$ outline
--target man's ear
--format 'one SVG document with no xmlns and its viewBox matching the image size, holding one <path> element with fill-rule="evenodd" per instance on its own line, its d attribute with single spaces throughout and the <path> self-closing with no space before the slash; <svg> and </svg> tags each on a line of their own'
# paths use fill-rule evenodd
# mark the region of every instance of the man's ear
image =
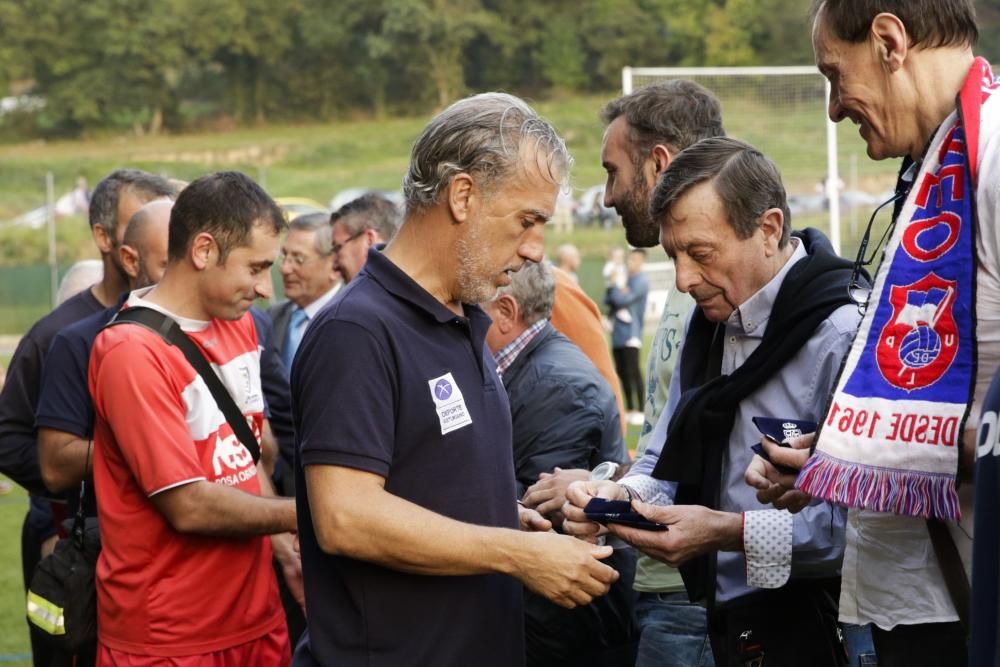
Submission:
<svg viewBox="0 0 1000 667">
<path fill-rule="evenodd" d="M 519 314 L 519 308 L 515 299 L 510 294 L 504 294 L 497 297 L 493 303 L 495 318 L 495 323 L 501 333 L 505 335 L 509 334 L 518 320 Z"/>
<path fill-rule="evenodd" d="M 660 176 L 666 171 L 673 159 L 671 151 L 665 144 L 656 144 L 651 151 L 651 155 L 655 169 L 655 181 L 658 181 Z"/>
<path fill-rule="evenodd" d="M 126 245 L 122 245 L 118 247 L 118 252 L 120 263 L 127 275 L 133 279 L 137 278 L 139 274 L 139 252 L 133 247 Z"/>
<path fill-rule="evenodd" d="M 764 235 L 765 243 L 765 256 L 770 257 L 777 254 L 784 226 L 784 216 L 783 211 L 779 208 L 772 208 L 765 211 L 758 220 L 760 228 Z"/>
<path fill-rule="evenodd" d="M 459 223 L 465 222 L 468 218 L 471 210 L 479 196 L 478 189 L 472 177 L 466 173 L 460 173 L 452 178 L 447 188 L 447 198 L 449 210 L 454 222 Z"/>
<path fill-rule="evenodd" d="M 871 35 L 877 54 L 883 65 L 889 72 L 896 72 L 901 68 L 908 54 L 910 40 L 905 27 L 900 19 L 892 13 L 879 13 L 872 21 L 871 28 Z"/>
<path fill-rule="evenodd" d="M 102 255 L 110 254 L 114 248 L 114 243 L 110 235 L 104 227 L 100 224 L 96 224 L 91 227 L 92 234 L 95 244 Z"/>
<path fill-rule="evenodd" d="M 216 241 L 212 235 L 207 232 L 200 232 L 191 243 L 189 257 L 192 263 L 197 270 L 203 270 L 218 262 L 219 256 L 218 246 Z"/>
</svg>

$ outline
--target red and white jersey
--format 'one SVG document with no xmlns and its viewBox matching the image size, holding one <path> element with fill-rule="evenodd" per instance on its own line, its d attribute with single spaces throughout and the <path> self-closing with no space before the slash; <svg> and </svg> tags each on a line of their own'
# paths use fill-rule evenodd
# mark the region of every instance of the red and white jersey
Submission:
<svg viewBox="0 0 1000 667">
<path fill-rule="evenodd" d="M 94 476 L 103 549 L 97 567 L 99 640 L 108 647 L 128 653 L 159 656 L 181 656 L 221 650 L 265 635 L 283 620 L 267 537 L 223 538 L 182 534 L 174 530 L 150 499 L 160 492 L 201 480 L 230 485 L 259 496 L 258 471 L 248 450 L 239 442 L 203 380 L 178 349 L 147 328 L 124 323 L 102 331 L 92 346 L 88 383 L 95 407 Z M 172 316 L 203 352 L 260 439 L 264 408 L 259 369 L 259 354 L 255 325 L 250 312 L 238 321 L 199 322 Z M 167 312 L 141 298 L 144 291 L 133 293 L 126 306 L 143 305 Z"/>
</svg>

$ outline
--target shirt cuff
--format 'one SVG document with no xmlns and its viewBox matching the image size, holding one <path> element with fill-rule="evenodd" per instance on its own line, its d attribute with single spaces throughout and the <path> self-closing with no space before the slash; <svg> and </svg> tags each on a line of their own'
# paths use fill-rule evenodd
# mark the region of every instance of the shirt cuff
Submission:
<svg viewBox="0 0 1000 667">
<path fill-rule="evenodd" d="M 629 475 L 619 480 L 619 484 L 626 486 L 633 491 L 636 496 L 643 502 L 656 505 L 672 505 L 673 501 L 672 497 L 666 493 L 663 487 L 663 482 L 647 475 L 638 474 L 640 475 Z"/>
<path fill-rule="evenodd" d="M 767 589 L 774 589 L 782 586 L 789 580 L 791 569 L 793 533 L 793 515 L 787 511 L 771 510 L 743 512 L 743 542 L 746 564 L 748 586 Z"/>
</svg>

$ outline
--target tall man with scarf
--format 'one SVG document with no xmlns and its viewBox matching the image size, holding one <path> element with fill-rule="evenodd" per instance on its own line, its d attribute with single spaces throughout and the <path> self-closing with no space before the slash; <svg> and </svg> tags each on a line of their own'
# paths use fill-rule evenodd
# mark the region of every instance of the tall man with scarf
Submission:
<svg viewBox="0 0 1000 667">
<path fill-rule="evenodd" d="M 988 63 L 972 54 L 977 32 L 972 0 L 821 0 L 814 3 L 813 41 L 818 68 L 831 81 L 830 118 L 856 122 L 873 160 L 902 157 L 892 228 L 870 295 L 859 294 L 865 315 L 817 437 L 795 443 L 804 449 L 775 452 L 775 461 L 802 466 L 813 443 L 816 451 L 798 478 L 799 491 L 787 491 L 795 481 L 756 460 L 747 473 L 747 481 L 760 488 L 759 499 L 776 499 L 781 507 L 806 493 L 850 507 L 840 618 L 850 623 L 873 623 L 879 665 L 964 664 L 974 486 L 956 482 L 972 464 L 976 419 L 991 376 L 1000 361 L 1000 241 L 997 228 L 997 179 L 1000 175 L 1000 95 Z"/>
<path fill-rule="evenodd" d="M 750 145 L 730 138 L 709 138 L 678 154 L 654 190 L 650 213 L 660 224 L 661 245 L 675 261 L 678 289 L 693 295 L 697 305 L 688 321 L 667 404 L 644 455 L 619 482 L 577 482 L 567 491 L 566 530 L 585 538 L 597 534 L 598 525 L 587 522 L 581 510 L 593 496 L 630 500 L 641 514 L 670 528 L 662 533 L 610 525 L 611 531 L 650 555 L 680 568 L 690 599 L 707 603 L 711 644 L 717 665 L 740 665 L 764 653 L 768 664 L 840 665 L 844 657 L 836 630 L 836 596 L 844 538 L 844 512 L 824 502 L 813 503 L 797 516 L 760 504 L 741 479 L 759 434 L 752 420 L 759 416 L 791 420 L 818 420 L 859 320 L 857 307 L 846 298 L 852 266 L 835 255 L 828 240 L 814 229 L 792 233 L 786 195 L 776 166 Z"/>
</svg>

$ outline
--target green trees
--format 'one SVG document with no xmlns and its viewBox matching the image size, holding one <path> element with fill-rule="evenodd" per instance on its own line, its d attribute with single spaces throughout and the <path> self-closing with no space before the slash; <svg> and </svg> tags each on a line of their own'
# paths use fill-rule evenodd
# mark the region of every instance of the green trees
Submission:
<svg viewBox="0 0 1000 667">
<path fill-rule="evenodd" d="M 37 134 L 75 135 L 103 127 L 153 133 L 211 122 L 257 123 L 275 119 L 322 119 L 351 114 L 421 113 L 446 104 L 469 91 L 498 88 L 540 97 L 559 90 L 608 90 L 618 87 L 622 66 L 776 65 L 811 63 L 809 0 L 282 0 L 3 0 L 0 4 L 0 95 L 31 93 L 45 99 L 45 109 L 30 119 Z M 996 34 L 1000 0 L 979 0 L 984 36 Z M 11 119 L 0 116 L 0 130 Z"/>
</svg>

